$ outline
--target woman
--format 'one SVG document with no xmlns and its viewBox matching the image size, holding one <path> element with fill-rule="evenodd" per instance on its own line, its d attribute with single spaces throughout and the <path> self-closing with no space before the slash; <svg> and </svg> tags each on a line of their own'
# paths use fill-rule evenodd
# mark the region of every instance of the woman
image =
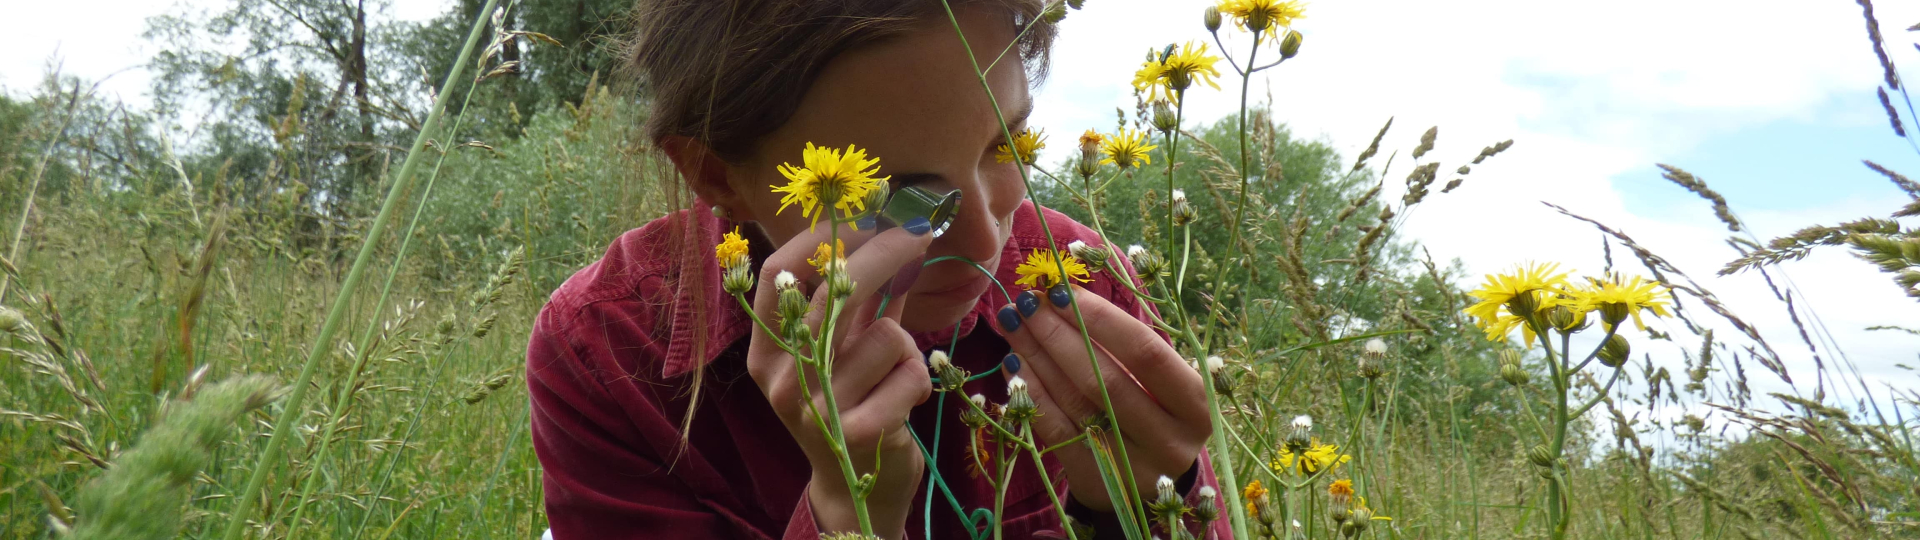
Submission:
<svg viewBox="0 0 1920 540">
<path fill-rule="evenodd" d="M 651 102 L 646 134 L 679 173 L 674 181 L 697 197 L 691 207 L 628 232 L 554 293 L 536 323 L 527 354 L 534 441 L 544 472 L 548 517 L 556 538 L 816 538 L 822 533 L 859 530 L 836 459 L 805 411 L 793 363 L 723 290 L 713 248 L 735 226 L 747 237 L 759 282 L 749 297 L 755 310 L 772 319 L 775 274 L 814 275 L 805 261 L 830 232 L 781 202 L 769 187 L 786 183 L 776 166 L 798 161 L 806 144 L 867 150 L 894 186 L 961 191 L 964 200 L 950 229 L 938 237 L 916 222 L 875 234 L 848 232 L 847 270 L 859 286 L 847 302 L 876 311 L 881 283 L 900 293 L 875 317 L 842 319 L 833 380 L 854 465 L 877 479 L 867 503 L 876 532 L 888 538 L 969 538 L 959 511 L 995 507 L 989 481 L 969 472 L 969 435 L 959 420 L 960 399 L 932 399 L 926 353 L 951 346 L 955 364 L 976 374 L 998 369 L 1002 376 L 970 381 L 961 392 L 1004 403 L 1008 377 L 1022 376 L 1039 407 L 1033 430 L 1043 445 L 1071 439 L 1101 409 L 1095 374 L 1067 301 L 1076 298 L 1093 338 L 1140 489 L 1150 495 L 1163 475 L 1191 500 L 1214 480 L 1201 450 L 1211 429 L 1198 376 L 1148 324 L 1147 307 L 1102 272 L 1083 285 L 1005 296 L 971 265 L 950 260 L 903 273 L 926 260 L 953 255 L 976 261 L 1012 288 L 1017 264 L 1036 248 L 1059 248 L 1074 240 L 1103 245 L 1090 229 L 1026 201 L 1020 170 L 995 158 L 1005 141 L 997 115 L 1019 133 L 1031 108 L 1030 79 L 1044 72 L 1052 29 L 1044 22 L 1021 31 L 1043 8 L 1038 0 L 952 0 L 952 20 L 940 0 L 641 0 L 629 60 Z M 1091 451 L 1077 443 L 1048 454 L 1045 465 L 1072 517 L 1121 538 Z M 1017 464 L 1000 517 L 1009 538 L 1066 536 L 1030 459 Z M 995 100 L 982 91 L 970 54 L 984 66 L 1005 51 L 985 76 Z M 954 499 L 928 487 L 935 471 Z M 1040 211 L 1058 244 L 1048 245 Z M 929 472 L 922 442 L 938 468 Z M 936 420 L 947 433 L 934 440 Z"/>
</svg>

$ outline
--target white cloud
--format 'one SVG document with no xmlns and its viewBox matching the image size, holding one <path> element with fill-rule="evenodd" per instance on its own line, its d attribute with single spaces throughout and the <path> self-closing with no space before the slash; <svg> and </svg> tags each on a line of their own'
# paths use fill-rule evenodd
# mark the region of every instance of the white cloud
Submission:
<svg viewBox="0 0 1920 540">
<path fill-rule="evenodd" d="M 1598 231 L 1540 205 L 1547 200 L 1622 230 L 1683 269 L 1755 326 L 1786 359 L 1803 388 L 1813 380 L 1811 358 L 1786 312 L 1756 273 L 1717 278 L 1715 271 L 1735 255 L 1705 202 L 1674 188 L 1695 211 L 1673 215 L 1635 216 L 1612 180 L 1674 158 L 1714 135 L 1782 120 L 1885 125 L 1871 94 L 1882 73 L 1868 46 L 1858 5 L 1848 3 L 1628 0 L 1604 4 L 1502 0 L 1439 2 L 1418 0 L 1320 1 L 1296 27 L 1307 35 L 1300 55 L 1252 84 L 1256 102 L 1270 91 L 1276 112 L 1301 136 L 1323 136 L 1350 157 L 1366 145 L 1385 118 L 1396 117 L 1384 148 L 1410 149 L 1427 126 L 1440 125 L 1438 157 L 1449 171 L 1488 144 L 1511 138 L 1516 146 L 1477 168 L 1459 191 L 1433 195 L 1409 217 L 1402 229 L 1441 258 L 1460 258 L 1475 273 L 1496 271 L 1526 259 L 1560 261 L 1590 273 L 1601 269 Z M 1204 1 L 1088 0 L 1087 9 L 1068 15 L 1033 124 L 1060 134 L 1113 126 L 1115 106 L 1133 110 L 1128 81 L 1146 51 L 1172 42 L 1207 38 L 1199 20 Z M 1912 372 L 1893 368 L 1895 362 L 1913 363 L 1920 344 L 1913 336 L 1861 330 L 1867 325 L 1920 322 L 1920 306 L 1870 266 L 1834 249 L 1775 271 L 1776 280 L 1791 279 L 1840 345 L 1865 374 L 1898 385 L 1920 385 Z M 1888 213 L 1894 207 L 1876 192 L 1826 206 L 1742 215 L 1763 241 L 1807 225 Z M 1897 63 L 1920 66 L 1920 54 L 1905 46 L 1905 26 L 1920 19 L 1920 5 L 1881 2 L 1876 7 Z M 1219 118 L 1237 108 L 1238 78 L 1230 74 L 1221 91 L 1192 90 L 1188 118 Z M 1734 339 L 1732 328 L 1691 305 L 1696 321 L 1715 324 L 1718 339 Z M 1615 262 L 1624 270 L 1640 269 L 1628 252 L 1615 246 Z M 1404 152 L 1387 182 L 1395 190 L 1407 170 Z M 1748 363 L 1757 388 L 1772 377 Z M 1826 344 L 1816 342 L 1830 366 L 1837 360 Z M 1894 166 L 1920 172 L 1920 160 Z M 1710 179 L 1735 186 L 1741 179 Z"/>
</svg>

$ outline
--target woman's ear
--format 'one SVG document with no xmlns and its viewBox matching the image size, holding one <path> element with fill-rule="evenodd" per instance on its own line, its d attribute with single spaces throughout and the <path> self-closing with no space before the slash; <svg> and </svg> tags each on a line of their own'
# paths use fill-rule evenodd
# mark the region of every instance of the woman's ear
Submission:
<svg viewBox="0 0 1920 540">
<path fill-rule="evenodd" d="M 679 136 L 666 136 L 658 144 L 697 196 L 717 208 L 725 209 L 733 221 L 755 221 L 751 210 L 744 197 L 733 188 L 728 179 L 730 167 L 713 152 L 706 144 L 691 137 Z"/>
</svg>

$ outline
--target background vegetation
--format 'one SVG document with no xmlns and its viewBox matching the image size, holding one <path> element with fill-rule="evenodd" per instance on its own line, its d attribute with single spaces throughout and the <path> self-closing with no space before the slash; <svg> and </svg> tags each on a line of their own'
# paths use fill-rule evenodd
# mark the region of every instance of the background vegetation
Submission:
<svg viewBox="0 0 1920 540">
<path fill-rule="evenodd" d="M 140 111 L 96 98 L 85 82 L 50 74 L 40 87 L 0 93 L 1 305 L 24 315 L 0 340 L 0 538 L 46 538 L 93 518 L 81 488 L 136 455 L 129 448 L 194 392 L 232 375 L 261 374 L 292 382 L 393 178 L 482 5 L 465 0 L 424 24 L 388 22 L 374 3 L 321 0 L 237 0 L 221 12 L 155 18 L 148 35 L 168 50 L 154 59 L 156 105 Z M 528 439 L 522 361 L 531 319 L 550 291 L 621 233 L 669 210 L 645 145 L 634 139 L 645 90 L 610 84 L 623 0 L 526 0 L 499 20 L 498 32 L 540 32 L 494 40 L 480 72 L 449 86 L 451 133 L 431 140 L 417 193 L 408 193 L 403 219 L 418 216 L 418 227 L 392 227 L 377 243 L 375 278 L 355 295 L 347 329 L 329 344 L 284 461 L 256 461 L 283 403 L 234 408 L 241 420 L 198 445 L 210 466 L 187 475 L 183 537 L 217 537 L 229 519 L 244 519 L 251 537 L 535 538 L 544 529 L 539 468 Z M 1543 486 L 1527 464 L 1517 403 L 1498 376 L 1500 350 L 1460 314 L 1469 277 L 1452 261 L 1435 261 L 1393 229 L 1420 200 L 1380 201 L 1397 149 L 1383 149 L 1364 166 L 1319 142 L 1299 138 L 1263 109 L 1250 116 L 1254 252 L 1268 255 L 1226 293 L 1243 301 L 1228 418 L 1269 448 L 1293 414 L 1310 414 L 1345 438 L 1362 417 L 1382 418 L 1364 436 L 1379 453 L 1357 470 L 1373 488 L 1371 507 L 1395 519 L 1368 534 L 1397 538 L 1538 538 Z M 1752 395 L 1747 371 L 1780 362 L 1757 336 L 1730 344 L 1688 320 L 1686 374 L 1630 363 L 1632 380 L 1578 425 L 1573 475 L 1576 538 L 1920 538 L 1920 470 L 1912 440 L 1920 393 L 1830 373 L 1868 398 L 1837 404 L 1820 395 Z M 1918 212 L 1918 202 L 1879 222 L 1839 224 L 1754 249 L 1749 265 L 1783 262 L 1820 245 L 1846 245 L 1892 273 L 1920 266 L 1920 247 L 1898 219 Z M 1182 142 L 1175 180 L 1205 217 L 1229 215 L 1240 124 L 1231 118 L 1185 126 L 1202 144 Z M 1161 172 L 1147 169 L 1104 192 L 1108 207 L 1139 200 L 1141 212 L 1118 212 L 1107 225 L 1113 238 L 1164 243 L 1154 209 L 1166 198 Z M 1398 330 L 1379 400 L 1354 375 L 1355 346 L 1279 355 L 1287 347 L 1376 330 Z M 1623 271 L 1637 259 L 1671 285 L 1691 282 L 1619 234 L 1610 239 Z M 247 515 L 230 516 L 236 494 L 259 466 L 283 489 L 262 494 Z M 1035 198 L 1085 221 L 1084 208 L 1062 189 L 1040 189 Z M 1726 413 L 1715 423 L 1679 413 L 1706 402 Z M 1201 246 L 1226 244 L 1224 227 L 1199 231 Z M 1202 283 L 1220 270 L 1198 255 L 1193 270 Z M 1684 336 L 1634 335 L 1635 345 Z M 1129 125 L 1149 125 L 1144 107 Z"/>
</svg>

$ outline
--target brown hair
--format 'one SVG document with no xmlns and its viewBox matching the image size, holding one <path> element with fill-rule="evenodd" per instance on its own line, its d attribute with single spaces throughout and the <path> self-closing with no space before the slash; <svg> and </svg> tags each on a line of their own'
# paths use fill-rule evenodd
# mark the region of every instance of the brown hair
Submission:
<svg viewBox="0 0 1920 540">
<path fill-rule="evenodd" d="M 725 162 L 744 162 L 764 136 L 786 123 L 823 68 L 839 54 L 947 19 L 947 6 L 981 5 L 1006 11 L 1010 22 L 1024 27 L 1014 46 L 1032 85 L 1044 78 L 1054 30 L 1052 25 L 1038 20 L 1048 0 L 638 0 L 632 14 L 633 33 L 626 44 L 624 71 L 649 104 L 644 139 L 655 144 L 675 135 L 699 141 Z M 670 243 L 665 255 L 678 263 L 668 281 L 670 290 L 705 286 L 709 241 L 698 227 L 690 226 L 691 211 L 669 214 Z M 682 448 L 698 403 L 705 368 L 695 365 L 689 389 L 691 396 L 682 424 Z M 662 195 L 676 202 L 684 183 L 679 174 L 660 174 Z M 695 359 L 705 356 L 706 325 L 696 324 L 693 351 Z M 706 321 L 705 294 L 693 294 L 692 321 Z"/>
</svg>

